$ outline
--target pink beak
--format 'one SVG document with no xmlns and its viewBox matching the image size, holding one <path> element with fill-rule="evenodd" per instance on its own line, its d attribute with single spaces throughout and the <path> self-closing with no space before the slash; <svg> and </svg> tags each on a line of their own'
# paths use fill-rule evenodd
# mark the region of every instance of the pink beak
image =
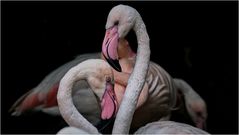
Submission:
<svg viewBox="0 0 239 135">
<path fill-rule="evenodd" d="M 118 105 L 115 92 L 114 91 L 114 84 L 113 84 L 109 82 L 106 83 L 106 88 L 102 98 L 101 107 L 102 111 L 101 113 L 101 117 L 104 121 L 106 119 L 110 119 L 115 116 L 116 116 L 116 114 L 118 110 Z"/>
<path fill-rule="evenodd" d="M 106 32 L 104 40 L 102 46 L 102 53 L 105 58 L 110 65 L 116 70 L 120 72 L 122 71 L 121 68 L 120 64 L 119 64 L 117 48 L 119 43 L 119 37 L 118 30 L 117 26 L 114 26 L 106 30 Z"/>
<path fill-rule="evenodd" d="M 206 130 L 207 129 L 206 122 L 203 118 L 198 118 L 196 125 L 196 127 L 200 128 L 201 129 Z"/>
</svg>

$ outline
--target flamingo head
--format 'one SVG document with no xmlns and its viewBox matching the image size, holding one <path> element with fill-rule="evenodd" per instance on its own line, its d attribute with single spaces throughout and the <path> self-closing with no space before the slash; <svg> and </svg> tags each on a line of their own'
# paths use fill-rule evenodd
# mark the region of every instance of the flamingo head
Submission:
<svg viewBox="0 0 239 135">
<path fill-rule="evenodd" d="M 118 103 L 116 97 L 116 95 L 114 89 L 114 78 L 112 69 L 110 65 L 106 62 L 102 60 L 104 62 L 102 63 L 96 63 L 92 65 L 95 67 L 91 68 L 89 66 L 89 68 L 85 70 L 89 70 L 88 74 L 87 75 L 87 79 L 88 83 L 98 98 L 96 99 L 99 99 L 101 107 L 101 117 L 103 120 L 112 118 L 116 115 L 118 108 Z"/>
<path fill-rule="evenodd" d="M 110 79 L 107 79 L 106 84 L 105 90 L 103 96 L 102 95 L 101 106 L 102 111 L 101 113 L 101 117 L 104 121 L 106 119 L 110 119 L 114 117 L 115 116 L 116 116 L 118 109 L 118 103 L 116 97 L 115 91 L 114 90 L 114 86 L 112 82 L 111 83 Z"/>
<path fill-rule="evenodd" d="M 128 6 L 123 5 L 119 5 L 112 8 L 112 9 L 109 14 L 107 20 L 106 27 L 106 31 L 102 46 L 102 53 L 105 58 L 110 65 L 117 71 L 120 72 L 122 71 L 121 67 L 119 63 L 119 58 L 117 49 L 119 44 L 119 39 L 124 38 L 128 33 L 134 26 L 135 22 L 136 19 L 135 19 L 137 11 L 134 9 Z"/>
<path fill-rule="evenodd" d="M 196 126 L 197 127 L 201 129 L 207 130 L 206 129 L 206 125 L 207 115 L 207 111 L 206 104 L 204 102 L 200 101 L 193 101 L 193 102 L 186 104 L 186 107 L 189 109 L 187 109 L 189 113 L 189 114 L 191 117 Z"/>
</svg>

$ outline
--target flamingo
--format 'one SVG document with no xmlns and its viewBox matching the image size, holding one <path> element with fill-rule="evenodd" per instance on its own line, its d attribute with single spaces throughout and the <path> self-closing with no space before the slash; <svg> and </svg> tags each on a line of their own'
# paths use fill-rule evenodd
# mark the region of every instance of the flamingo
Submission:
<svg viewBox="0 0 239 135">
<path fill-rule="evenodd" d="M 197 127 L 201 129 L 206 129 L 207 111 L 207 106 L 205 102 L 196 91 L 193 90 L 193 89 L 188 83 L 181 79 L 175 78 L 173 80 L 178 90 L 182 92 L 183 94 L 184 100 L 185 98 L 185 103 L 186 109 L 190 117 L 196 126 Z M 181 107 L 180 109 L 182 110 L 183 108 Z"/>
<path fill-rule="evenodd" d="M 205 131 L 200 129 L 187 124 L 171 121 L 156 121 L 158 122 L 153 122 L 148 124 L 145 126 L 138 129 L 135 133 L 136 134 L 210 134 L 206 132 Z"/>
<path fill-rule="evenodd" d="M 210 134 L 198 128 L 196 128 L 192 126 L 182 123 L 180 123 L 172 121 L 158 121 L 156 122 L 150 123 L 143 127 L 139 129 L 134 133 L 137 134 Z M 66 127 L 57 132 L 58 135 L 65 134 L 90 134 L 86 131 L 78 128 L 72 127 Z"/>
<path fill-rule="evenodd" d="M 135 63 L 135 58 L 133 53 L 129 49 L 131 59 L 128 59 L 128 67 L 124 68 L 120 58 L 119 51 L 116 50 L 122 45 L 117 41 L 121 41 L 128 33 L 132 27 L 136 33 L 138 41 L 138 53 L 140 52 L 141 46 L 149 46 L 149 40 L 145 26 L 139 14 L 136 10 L 124 10 L 128 6 L 117 6 L 111 10 L 107 19 L 106 28 L 106 32 L 102 47 L 102 53 L 104 57 L 107 61 L 115 70 L 120 72 L 114 72 L 115 80 L 124 80 L 124 86 L 127 86 L 128 81 L 126 76 L 131 76 L 126 74 L 131 73 L 133 69 L 133 73 L 143 68 L 142 67 L 144 64 L 147 68 L 147 56 L 150 52 L 149 48 L 143 50 L 143 55 L 146 55 L 146 57 L 143 61 L 146 63 L 140 63 L 139 69 L 137 67 L 137 59 L 141 58 L 143 59 L 144 57 L 137 53 L 137 58 Z M 171 111 L 177 109 L 177 92 L 178 90 L 182 92 L 186 99 L 190 99 L 190 96 L 199 95 L 191 88 L 182 86 L 177 84 L 165 70 L 154 62 L 149 62 L 149 70 L 146 77 L 146 81 L 144 85 L 148 86 L 145 96 L 149 96 L 144 98 L 139 99 L 138 102 L 141 101 L 141 106 L 141 107 L 136 106 L 136 111 L 134 114 L 132 123 L 131 127 L 136 129 L 146 124 L 146 123 L 155 121 L 159 119 L 164 120 L 169 120 Z M 205 118 L 201 119 L 201 114 L 205 114 L 206 110 L 203 106 L 206 104 L 198 104 L 197 107 L 186 108 L 198 128 L 203 128 L 199 125 L 205 124 Z M 186 94 L 186 90 L 182 89 L 190 89 L 188 91 L 192 91 L 193 95 Z M 190 103 L 196 104 L 191 100 L 186 100 L 187 107 Z M 200 100 L 204 102 L 202 98 L 199 96 L 198 101 Z M 121 71 L 126 69 L 126 73 L 122 73 Z M 142 71 L 136 76 L 141 76 Z M 134 69 L 129 68 L 135 65 Z M 199 117 L 202 121 L 197 121 Z M 186 82 L 182 85 L 188 85 Z M 118 91 L 116 88 L 116 94 Z M 127 96 L 127 93 L 123 94 Z M 144 101 L 140 100 L 143 99 Z M 144 117 L 141 116 L 144 115 Z"/>
<path fill-rule="evenodd" d="M 90 59 L 85 61 L 70 69 L 65 75 L 60 82 L 59 88 L 57 96 L 57 100 L 59 104 L 59 108 L 60 112 L 65 120 L 71 127 L 66 127 L 60 130 L 57 134 L 100 134 L 98 130 L 81 115 L 74 106 L 71 93 L 72 93 L 72 88 L 75 82 L 82 79 L 86 80 L 89 84 L 94 92 L 99 92 L 105 90 L 101 97 L 98 97 L 101 102 L 101 106 L 107 106 L 109 113 L 116 113 L 112 111 L 109 107 L 116 108 L 117 102 L 115 95 L 114 89 L 113 84 L 114 86 L 114 77 L 113 72 L 110 66 L 105 61 L 98 59 Z M 136 134 L 157 133 L 189 133 L 206 134 L 206 132 L 188 125 L 180 123 L 169 121 L 155 122 L 148 124 L 136 131 Z M 132 107 L 133 103 L 134 102 L 130 102 L 128 107 Z M 114 129 L 117 125 L 114 125 Z M 129 124 L 125 126 L 130 126 Z M 126 122 L 121 124 L 128 123 Z M 127 115 L 129 114 L 124 114 Z"/>
<path fill-rule="evenodd" d="M 87 59 L 96 58 L 100 58 L 100 53 L 89 53 L 91 54 L 86 54 L 80 55 L 73 60 L 61 66 L 55 70 L 53 71 L 43 79 L 41 83 L 18 99 L 13 105 L 9 111 L 13 113 L 11 115 L 18 116 L 26 112 L 31 110 L 38 111 L 42 111 L 48 114 L 50 114 L 54 116 L 60 116 L 60 113 L 57 105 L 57 101 L 56 98 L 59 85 L 59 82 L 64 75 L 69 69 Z M 89 89 L 88 83 L 83 80 L 78 82 L 77 82 L 75 86 L 73 88 L 73 100 L 75 105 L 76 103 L 77 108 L 89 121 L 95 125 L 100 122 L 100 108 L 99 108 L 97 99 L 96 99 L 91 90 L 87 90 Z M 78 90 L 81 89 L 80 91 Z M 84 103 L 83 105 L 81 104 Z"/>
<path fill-rule="evenodd" d="M 79 113 L 73 103 L 72 96 L 72 89 L 75 82 L 79 80 L 86 80 L 91 88 L 96 94 L 100 100 L 102 109 L 102 113 L 106 113 L 110 116 L 115 114 L 115 108 L 117 108 L 118 104 L 116 98 L 114 90 L 113 75 L 111 68 L 104 60 L 98 59 L 90 59 L 85 61 L 70 69 L 61 80 L 59 86 L 57 97 L 60 112 L 65 121 L 71 126 L 76 127 L 85 131 L 92 134 L 97 134 L 99 133 L 97 129 Z"/>
</svg>

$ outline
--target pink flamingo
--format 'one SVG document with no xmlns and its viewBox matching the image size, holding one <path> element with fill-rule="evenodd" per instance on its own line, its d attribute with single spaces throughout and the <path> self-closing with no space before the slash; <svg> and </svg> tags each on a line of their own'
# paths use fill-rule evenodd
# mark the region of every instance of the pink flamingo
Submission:
<svg viewBox="0 0 239 135">
<path fill-rule="evenodd" d="M 117 49 L 120 45 L 119 45 L 118 41 L 122 40 L 127 34 L 132 27 L 135 32 L 138 40 L 138 48 L 136 58 L 131 59 L 131 65 L 127 67 L 132 68 L 127 72 L 132 72 L 132 76 L 142 77 L 147 73 L 147 77 L 145 78 L 130 78 L 128 86 L 126 80 L 124 76 L 130 76 L 125 73 L 120 73 L 114 72 L 115 80 L 120 80 L 125 80 L 125 86 L 139 90 L 139 87 L 143 84 L 139 84 L 139 82 L 143 83 L 147 90 L 145 91 L 147 97 L 143 98 L 144 100 L 142 106 L 138 108 L 134 114 L 133 119 L 131 126 L 137 128 L 148 123 L 161 119 L 162 120 L 167 120 L 170 118 L 170 114 L 172 110 L 177 109 L 176 105 L 177 97 L 177 92 L 175 86 L 177 89 L 186 88 L 181 86 L 174 82 L 174 81 L 165 70 L 155 63 L 151 62 L 149 65 L 149 69 L 148 73 L 144 72 L 148 70 L 141 71 L 148 68 L 147 63 L 148 56 L 150 52 L 149 48 L 149 40 L 145 26 L 140 16 L 137 11 L 133 10 L 126 10 L 128 6 L 117 6 L 111 10 L 107 19 L 106 28 L 106 33 L 105 38 L 103 42 L 102 48 L 102 52 L 104 57 L 107 61 L 115 70 L 120 72 L 125 69 L 123 64 L 121 64 L 119 55 Z M 130 99 L 133 90 L 128 93 L 126 89 L 126 93 L 123 96 L 127 98 L 125 102 Z M 204 112 L 206 108 L 190 108 L 191 112 L 200 110 L 200 111 Z M 120 118 L 115 120 L 121 121 L 127 118 Z M 130 83 L 135 84 L 134 86 L 129 86 Z M 181 90 L 184 95 L 185 90 Z M 204 103 L 199 105 L 204 106 Z M 123 127 L 120 125 L 119 129 Z M 117 77 L 121 78 L 122 79 L 117 79 Z M 135 82 L 132 83 L 131 79 Z M 184 97 L 190 96 L 189 94 Z M 197 115 L 193 116 L 197 118 Z M 135 67 L 132 69 L 133 65 Z M 146 82 L 143 80 L 146 79 Z M 198 100 L 202 100 L 201 98 Z M 189 101 L 188 103 L 193 101 Z"/>
</svg>

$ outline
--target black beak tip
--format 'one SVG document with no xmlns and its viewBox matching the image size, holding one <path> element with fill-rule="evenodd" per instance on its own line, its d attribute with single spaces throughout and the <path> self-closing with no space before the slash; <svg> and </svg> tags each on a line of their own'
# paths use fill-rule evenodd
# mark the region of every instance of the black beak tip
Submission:
<svg viewBox="0 0 239 135">
<path fill-rule="evenodd" d="M 120 67 L 119 60 L 106 59 L 107 61 L 116 71 L 121 72 L 122 72 L 121 65 Z"/>
</svg>

